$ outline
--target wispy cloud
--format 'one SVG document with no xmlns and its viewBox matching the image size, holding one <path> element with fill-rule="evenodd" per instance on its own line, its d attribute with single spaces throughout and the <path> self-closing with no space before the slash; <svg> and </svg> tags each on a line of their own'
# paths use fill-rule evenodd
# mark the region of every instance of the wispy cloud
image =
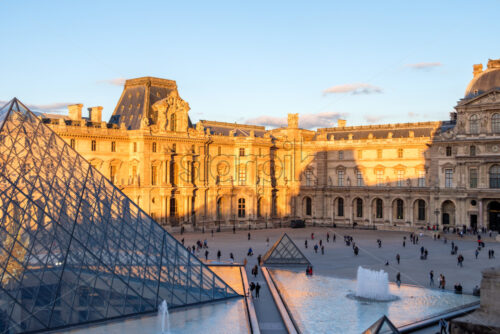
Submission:
<svg viewBox="0 0 500 334">
<path fill-rule="evenodd" d="M 332 112 L 319 112 L 321 113 L 309 114 L 299 114 L 299 127 L 306 129 L 311 129 L 319 127 L 330 127 L 334 126 L 339 118 L 343 118 L 348 115 L 344 113 Z M 281 127 L 287 125 L 287 117 L 260 116 L 255 118 L 247 119 L 245 123 L 250 124 L 262 125 L 272 127 Z"/>
<path fill-rule="evenodd" d="M 385 118 L 387 118 L 387 116 L 385 115 L 364 115 L 363 117 L 366 122 L 372 124 L 378 123 Z"/>
<path fill-rule="evenodd" d="M 363 94 L 382 93 L 382 88 L 366 83 L 353 83 L 351 84 L 346 84 L 333 86 L 323 91 L 323 95 L 334 94 L 344 93 L 359 94 Z"/>
<path fill-rule="evenodd" d="M 68 106 L 76 103 L 68 102 L 53 102 L 55 103 L 43 104 L 25 104 L 31 111 L 48 112 L 56 113 L 66 111 Z M 0 107 L 2 107 L 10 101 L 1 101 L 0 99 Z"/>
<path fill-rule="evenodd" d="M 408 117 L 413 118 L 421 116 L 417 113 L 413 112 L 412 112 L 408 112 Z"/>
<path fill-rule="evenodd" d="M 99 80 L 98 83 L 104 83 L 117 86 L 122 86 L 125 84 L 126 78 L 121 78 L 121 77 L 119 78 L 110 79 L 104 80 Z"/>
<path fill-rule="evenodd" d="M 417 70 L 429 70 L 433 69 L 437 67 L 443 66 L 444 65 L 440 62 L 421 62 L 417 63 L 411 64 L 406 64 L 405 67 L 411 68 Z"/>
</svg>

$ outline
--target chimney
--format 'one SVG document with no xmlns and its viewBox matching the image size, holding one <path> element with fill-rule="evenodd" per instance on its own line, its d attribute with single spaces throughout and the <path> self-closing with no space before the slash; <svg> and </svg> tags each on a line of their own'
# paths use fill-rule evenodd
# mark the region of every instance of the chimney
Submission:
<svg viewBox="0 0 500 334">
<path fill-rule="evenodd" d="M 75 104 L 73 105 L 68 105 L 68 114 L 70 119 L 73 120 L 81 120 L 82 118 L 82 112 L 83 104 Z"/>
<path fill-rule="evenodd" d="M 299 118 L 298 113 L 294 113 L 296 114 L 288 114 L 288 128 L 292 128 L 294 129 L 298 128 L 298 124 Z"/>
<path fill-rule="evenodd" d="M 346 120 L 340 119 L 338 119 L 337 124 L 338 127 L 345 127 L 346 125 Z"/>
<path fill-rule="evenodd" d="M 500 59 L 489 59 L 487 64 L 487 68 L 490 69 L 496 68 L 500 68 Z"/>
<path fill-rule="evenodd" d="M 480 74 L 481 74 L 483 69 L 483 65 L 481 64 L 474 64 L 473 67 L 473 76 L 475 77 Z"/>
<path fill-rule="evenodd" d="M 101 122 L 102 118 L 102 111 L 103 107 L 101 106 L 96 106 L 98 107 L 94 107 L 88 108 L 89 114 L 89 118 L 91 122 Z"/>
</svg>

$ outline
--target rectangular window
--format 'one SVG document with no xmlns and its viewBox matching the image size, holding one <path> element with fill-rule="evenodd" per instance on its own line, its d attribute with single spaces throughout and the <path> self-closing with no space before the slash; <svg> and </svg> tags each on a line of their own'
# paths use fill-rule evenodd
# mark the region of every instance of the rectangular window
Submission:
<svg viewBox="0 0 500 334">
<path fill-rule="evenodd" d="M 75 145 L 76 147 L 75 143 L 75 139 L 70 139 L 70 147 L 74 149 L 75 149 Z"/>
<path fill-rule="evenodd" d="M 469 171 L 470 188 L 477 188 L 478 184 L 478 170 L 475 168 L 471 168 Z"/>
<path fill-rule="evenodd" d="M 134 153 L 137 152 L 137 144 L 135 141 L 133 144 L 133 151 Z"/>
<path fill-rule="evenodd" d="M 397 173 L 397 186 L 399 187 L 403 187 L 403 185 L 404 171 L 402 170 L 398 170 Z"/>
<path fill-rule="evenodd" d="M 308 169 L 308 170 L 305 171 L 306 182 L 306 186 L 312 186 L 313 181 L 312 172 L 312 171 Z"/>
<path fill-rule="evenodd" d="M 113 141 L 111 143 L 111 152 L 116 152 L 116 143 L 117 142 Z"/>
<path fill-rule="evenodd" d="M 421 187 L 425 187 L 425 171 L 419 171 L 418 174 L 418 186 Z"/>
<path fill-rule="evenodd" d="M 245 212 L 246 210 L 245 205 L 245 200 L 244 198 L 240 198 L 239 200 L 238 198 L 238 217 L 240 218 L 244 218 L 246 213 Z"/>
<path fill-rule="evenodd" d="M 476 156 L 476 146 L 470 146 L 470 156 Z"/>
<path fill-rule="evenodd" d="M 445 187 L 447 188 L 451 188 L 453 185 L 453 169 L 445 169 Z"/>
<path fill-rule="evenodd" d="M 382 159 L 382 151 L 383 150 L 379 149 L 377 151 L 377 159 Z"/>
<path fill-rule="evenodd" d="M 338 177 L 338 186 L 343 186 L 344 184 L 344 170 L 339 170 L 337 171 Z"/>
<path fill-rule="evenodd" d="M 152 144 L 152 152 L 155 153 L 157 152 L 157 144 L 158 143 L 154 142 Z"/>
<path fill-rule="evenodd" d="M 132 184 L 136 184 L 137 182 L 137 166 L 133 166 L 132 169 Z"/>
<path fill-rule="evenodd" d="M 383 170 L 376 170 L 376 182 L 377 186 L 383 186 L 384 178 L 384 174 Z"/>
<path fill-rule="evenodd" d="M 339 151 L 338 154 L 338 158 L 339 160 L 343 160 L 344 158 L 344 151 Z"/>
<path fill-rule="evenodd" d="M 452 148 L 451 146 L 447 146 L 446 149 L 446 156 L 451 156 L 452 154 Z"/>
<path fill-rule="evenodd" d="M 364 186 L 363 176 L 361 171 L 357 170 L 356 172 L 357 184 L 358 187 Z"/>
<path fill-rule="evenodd" d="M 91 151 L 96 151 L 96 142 L 97 141 L 93 140 L 91 142 Z"/>
<path fill-rule="evenodd" d="M 239 156 L 241 157 L 245 156 L 245 148 L 240 148 L 239 151 Z"/>
<path fill-rule="evenodd" d="M 156 185 L 157 183 L 157 166 L 152 166 L 151 171 L 151 183 L 152 185 Z"/>
<path fill-rule="evenodd" d="M 398 149 L 398 154 L 397 152 L 398 158 L 403 158 L 403 152 L 404 152 L 402 148 Z"/>
<path fill-rule="evenodd" d="M 246 183 L 246 166 L 244 165 L 240 165 L 239 170 L 239 185 L 245 185 Z"/>
</svg>

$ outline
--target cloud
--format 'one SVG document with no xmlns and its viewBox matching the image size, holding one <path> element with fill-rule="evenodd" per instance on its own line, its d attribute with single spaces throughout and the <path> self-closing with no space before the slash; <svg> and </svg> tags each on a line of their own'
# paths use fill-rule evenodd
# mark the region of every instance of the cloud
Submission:
<svg viewBox="0 0 500 334">
<path fill-rule="evenodd" d="M 408 112 L 408 117 L 413 118 L 421 116 L 417 113 L 413 112 L 412 112 Z"/>
<path fill-rule="evenodd" d="M 71 105 L 76 103 L 68 102 L 53 102 L 55 103 L 43 104 L 25 104 L 31 111 L 50 112 L 55 113 L 65 111 L 67 110 L 67 105 Z M 0 101 L 0 108 L 2 107 L 10 101 Z"/>
<path fill-rule="evenodd" d="M 99 80 L 98 83 L 104 83 L 117 86 L 122 86 L 125 84 L 126 78 L 121 78 L 121 77 L 119 78 L 110 79 L 104 80 Z"/>
<path fill-rule="evenodd" d="M 371 124 L 379 123 L 382 119 L 386 118 L 388 116 L 382 115 L 365 115 L 363 116 L 365 121 Z"/>
<path fill-rule="evenodd" d="M 382 93 L 382 88 L 366 83 L 353 83 L 351 84 L 345 84 L 341 85 L 333 86 L 323 91 L 323 95 L 343 93 L 359 94 L 363 94 Z"/>
<path fill-rule="evenodd" d="M 437 67 L 443 66 L 444 65 L 440 62 L 420 62 L 418 63 L 410 64 L 406 64 L 405 67 L 411 68 L 417 70 L 430 70 Z"/>
<path fill-rule="evenodd" d="M 306 129 L 310 129 L 320 127 L 331 127 L 335 126 L 338 119 L 343 118 L 348 115 L 344 113 L 332 112 L 319 112 L 321 113 L 309 114 L 299 114 L 299 127 Z M 258 117 L 249 119 L 244 123 L 249 124 L 254 124 L 267 126 L 272 127 L 281 127 L 287 125 L 287 118 L 283 117 L 263 116 Z"/>
</svg>

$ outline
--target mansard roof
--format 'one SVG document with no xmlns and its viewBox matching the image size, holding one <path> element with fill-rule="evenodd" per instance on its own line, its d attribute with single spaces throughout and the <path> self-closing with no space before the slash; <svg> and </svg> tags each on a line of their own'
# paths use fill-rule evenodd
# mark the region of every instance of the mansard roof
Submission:
<svg viewBox="0 0 500 334">
<path fill-rule="evenodd" d="M 241 137 L 249 137 L 253 130 L 255 137 L 264 137 L 266 130 L 264 126 L 251 125 L 234 123 L 219 122 L 215 121 L 200 120 L 200 122 L 204 128 L 209 130 L 211 135 L 220 135 L 229 136 L 233 132 L 234 136 Z"/>
<path fill-rule="evenodd" d="M 382 139 L 391 137 L 394 138 L 409 138 L 413 132 L 413 137 L 431 137 L 432 135 L 441 124 L 443 122 L 419 122 L 417 123 L 389 124 L 378 125 L 360 126 L 325 128 L 321 128 L 316 131 L 321 135 L 327 134 L 328 139 L 341 140 L 347 140 L 351 134 L 353 140 L 361 140 L 373 138 L 374 139 Z"/>
</svg>

